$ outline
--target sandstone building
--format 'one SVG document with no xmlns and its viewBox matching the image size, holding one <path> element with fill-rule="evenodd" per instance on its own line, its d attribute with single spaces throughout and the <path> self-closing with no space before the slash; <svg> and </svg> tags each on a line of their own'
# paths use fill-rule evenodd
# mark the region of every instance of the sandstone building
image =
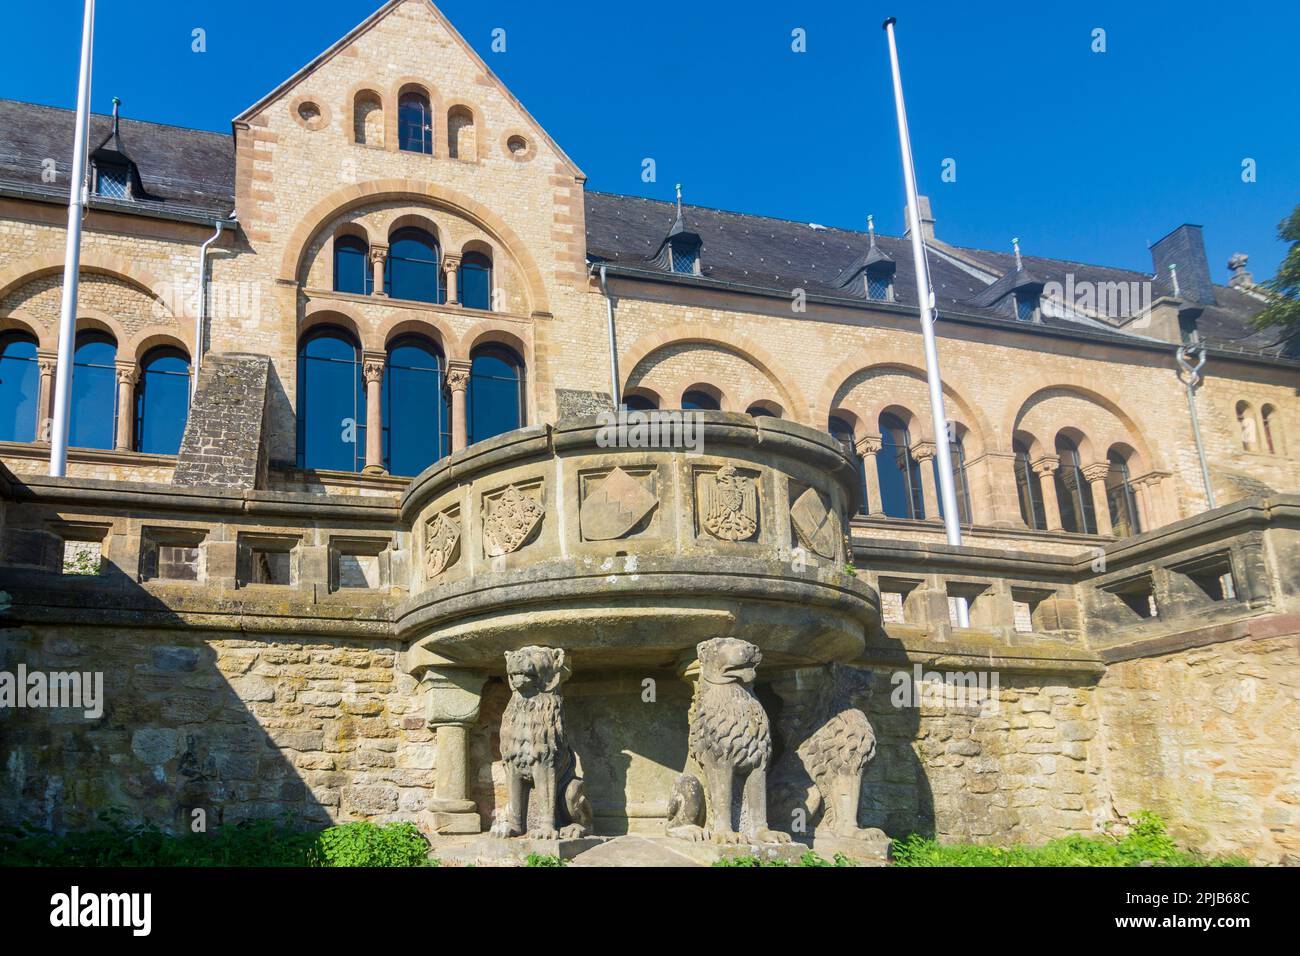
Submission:
<svg viewBox="0 0 1300 956">
<path fill-rule="evenodd" d="M 0 100 L 0 586 L 5 589 L 0 671 L 104 672 L 105 713 L 92 721 L 62 710 L 4 709 L 0 818 L 77 828 L 111 805 L 175 826 L 197 807 L 228 821 L 293 812 L 305 819 L 414 819 L 430 832 L 478 831 L 505 802 L 495 729 L 506 702 L 502 653 L 530 643 L 566 647 L 574 666 L 566 703 L 600 833 L 661 831 L 674 775 L 687 763 L 686 721 L 696 642 L 737 635 L 763 648 L 758 690 L 777 728 L 771 819 L 779 827 L 806 790 L 790 734 L 824 688 L 815 675 L 834 661 L 868 672 L 879 751 L 863 782 L 861 825 L 981 841 L 1036 840 L 1093 829 L 1140 809 L 1158 810 L 1194 845 L 1276 861 L 1300 858 L 1297 480 L 1300 355 L 1279 333 L 1251 330 L 1263 301 L 1239 257 L 1227 286 L 1213 281 L 1199 226 L 1181 225 L 1153 246 L 1151 274 L 952 245 L 926 204 L 921 217 L 937 299 L 948 435 L 931 428 L 909 240 L 587 190 L 583 173 L 427 0 L 394 0 L 235 119 L 229 136 L 100 115 L 92 118 L 92 198 L 83 241 L 69 478 L 46 478 L 73 114 Z M 700 447 L 608 447 L 593 419 L 615 393 L 626 408 L 701 411 Z M 921 673 L 996 675 L 989 705 L 898 704 L 899 678 Z M 730 539 L 703 527 L 701 490 L 725 474 L 753 484 L 753 530 Z M 964 547 L 944 545 L 934 467 L 936 441 L 948 441 L 957 465 Z M 1200 343 L 1208 359 L 1195 400 L 1217 508 L 1209 506 L 1176 350 Z M 812 534 L 791 509 L 808 501 L 834 533 Z M 955 627 L 954 600 L 970 603 L 971 628 Z"/>
</svg>

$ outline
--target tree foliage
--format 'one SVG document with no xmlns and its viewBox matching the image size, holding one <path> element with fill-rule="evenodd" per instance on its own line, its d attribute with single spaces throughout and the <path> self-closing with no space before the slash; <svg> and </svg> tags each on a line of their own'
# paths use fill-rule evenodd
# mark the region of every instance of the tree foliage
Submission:
<svg viewBox="0 0 1300 956">
<path fill-rule="evenodd" d="M 1267 307 L 1255 317 L 1254 322 L 1258 328 L 1278 326 L 1287 331 L 1300 332 L 1300 205 L 1296 206 L 1288 218 L 1279 224 L 1278 236 L 1281 241 L 1292 243 L 1274 278 L 1261 284 L 1269 296 Z"/>
</svg>

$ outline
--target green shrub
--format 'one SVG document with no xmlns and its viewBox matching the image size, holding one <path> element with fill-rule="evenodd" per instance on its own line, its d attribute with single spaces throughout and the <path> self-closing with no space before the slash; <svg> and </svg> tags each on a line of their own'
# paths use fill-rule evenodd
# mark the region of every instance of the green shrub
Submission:
<svg viewBox="0 0 1300 956">
<path fill-rule="evenodd" d="M 410 823 L 390 823 L 381 827 L 369 822 L 354 822 L 326 829 L 319 834 L 313 853 L 315 865 L 338 867 L 408 867 L 424 865 L 427 861 L 429 845 L 416 826 Z"/>
<path fill-rule="evenodd" d="M 415 866 L 427 864 L 428 845 L 412 823 L 393 823 L 382 827 L 369 823 L 353 823 L 317 832 L 295 828 L 286 822 L 259 820 L 218 827 L 207 833 L 168 834 L 151 823 L 126 823 L 120 810 L 100 814 L 100 828 L 58 836 L 29 826 L 0 829 L 0 866 L 135 867 L 214 867 Z"/>
<path fill-rule="evenodd" d="M 525 867 L 562 867 L 566 866 L 568 861 L 558 856 L 554 855 L 539 854 L 534 852 L 527 855 L 524 862 Z"/>
<path fill-rule="evenodd" d="M 1168 835 L 1164 821 L 1157 814 L 1142 812 L 1136 815 L 1128 832 L 1121 839 L 1107 833 L 1094 836 L 1074 835 L 1050 841 L 1039 847 L 1024 846 L 942 845 L 931 839 L 915 834 L 893 843 L 890 854 L 894 865 L 914 867 L 1130 867 L 1143 865 L 1166 866 L 1244 866 L 1249 862 L 1239 857 L 1210 858 L 1196 852 L 1180 850 Z"/>
</svg>

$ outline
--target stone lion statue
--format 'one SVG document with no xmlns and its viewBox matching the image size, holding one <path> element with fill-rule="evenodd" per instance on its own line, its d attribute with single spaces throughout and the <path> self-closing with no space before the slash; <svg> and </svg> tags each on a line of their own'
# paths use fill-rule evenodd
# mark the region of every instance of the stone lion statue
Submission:
<svg viewBox="0 0 1300 956">
<path fill-rule="evenodd" d="M 819 706 L 812 722 L 818 728 L 798 746 L 797 754 L 816 786 L 811 809 L 814 814 L 821 808 L 823 812 L 818 828 L 842 837 L 859 838 L 876 833 L 858 828 L 858 815 L 863 771 L 876 754 L 876 737 L 868 719 L 858 704 L 869 694 L 872 682 L 871 674 L 853 668 L 834 665 L 829 669 L 829 693 L 819 696 Z"/>
<path fill-rule="evenodd" d="M 592 832 L 592 813 L 581 777 L 577 776 L 577 758 L 566 737 L 560 687 L 570 674 L 563 649 L 529 646 L 505 654 L 508 683 L 512 693 L 502 718 L 500 736 L 502 757 L 507 773 L 508 804 L 490 830 L 493 837 L 508 838 L 525 834 L 532 839 L 580 838 Z"/>
<path fill-rule="evenodd" d="M 701 673 L 690 722 L 690 751 L 705 773 L 707 789 L 707 824 L 699 801 L 704 792 L 690 774 L 679 776 L 670 804 L 669 835 L 695 841 L 711 840 L 718 843 L 790 843 L 790 836 L 767 828 L 767 772 L 773 748 L 768 717 L 751 689 L 762 654 L 757 646 L 736 638 L 719 638 L 700 643 L 697 650 Z M 737 779 L 743 787 L 739 821 L 734 819 L 733 796 Z"/>
</svg>

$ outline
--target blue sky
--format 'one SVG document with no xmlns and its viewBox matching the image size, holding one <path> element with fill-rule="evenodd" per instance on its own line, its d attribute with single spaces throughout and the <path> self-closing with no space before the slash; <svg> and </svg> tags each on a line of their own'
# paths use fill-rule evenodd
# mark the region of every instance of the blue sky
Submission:
<svg viewBox="0 0 1300 956">
<path fill-rule="evenodd" d="M 881 231 L 901 233 L 903 197 L 882 18 L 896 15 L 920 187 L 932 197 L 940 237 L 956 244 L 1008 250 L 1015 235 L 1028 253 L 1150 270 L 1148 244 L 1184 221 L 1203 224 L 1215 280 L 1226 281 L 1228 255 L 1245 250 L 1257 279 L 1272 275 L 1285 252 L 1275 226 L 1300 200 L 1300 137 L 1294 76 L 1300 5 L 1290 0 L 1227 6 L 1205 0 L 977 4 L 955 0 L 795 3 L 593 4 L 590 16 L 557 15 L 548 3 L 447 0 L 440 6 L 467 39 L 589 176 L 589 188 L 671 199 L 674 182 L 684 182 L 688 202 L 858 229 L 872 212 Z M 94 107 L 106 112 L 115 94 L 134 117 L 229 132 L 229 120 L 375 10 L 380 0 L 99 0 Z M 44 0 L 7 4 L 0 44 L 0 96 L 73 107 L 81 0 Z M 656 159 L 658 183 L 641 182 L 642 159 Z M 191 30 L 206 29 L 207 53 L 191 52 Z M 507 52 L 491 52 L 492 29 L 506 29 Z M 793 53 L 791 32 L 806 30 L 807 52 Z M 956 182 L 940 181 L 943 160 L 956 160 Z M 1106 53 L 1091 52 L 1095 28 L 1105 29 Z M 1255 160 L 1258 180 L 1242 182 L 1242 162 Z"/>
</svg>

